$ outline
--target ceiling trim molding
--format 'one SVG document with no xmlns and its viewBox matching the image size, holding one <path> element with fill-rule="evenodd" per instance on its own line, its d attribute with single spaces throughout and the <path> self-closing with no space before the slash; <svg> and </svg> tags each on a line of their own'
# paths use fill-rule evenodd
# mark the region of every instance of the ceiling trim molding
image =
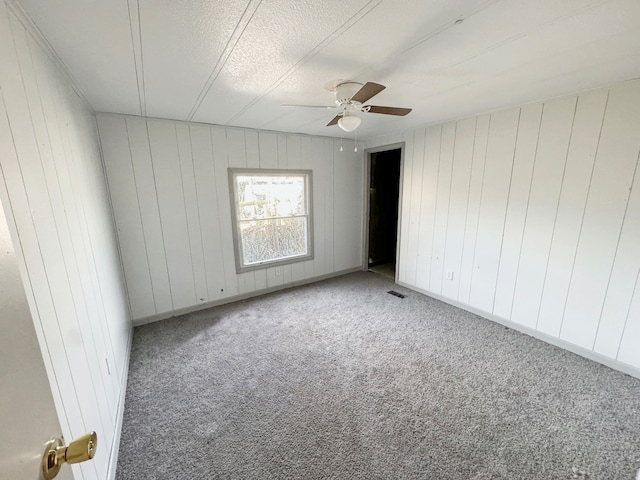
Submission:
<svg viewBox="0 0 640 480">
<path fill-rule="evenodd" d="M 208 93 L 220 74 L 226 63 L 242 36 L 245 30 L 249 24 L 262 1 L 263 0 L 249 0 L 247 6 L 228 40 L 224 50 L 220 56 L 210 75 L 197 98 L 196 101 L 187 117 L 187 121 L 191 121 L 197 112 Z"/>
<path fill-rule="evenodd" d="M 95 110 L 89 101 L 86 95 L 63 61 L 44 36 L 38 27 L 21 5 L 18 0 L 4 0 L 8 10 L 15 15 L 16 19 L 21 23 L 27 32 L 50 59 L 61 73 L 66 77 L 71 87 L 92 112 L 95 113 Z"/>
<path fill-rule="evenodd" d="M 151 120 L 171 122 L 179 124 L 183 124 L 189 126 L 204 126 L 206 127 L 230 130 L 247 131 L 270 133 L 281 135 L 285 135 L 298 136 L 331 140 L 338 142 L 343 141 L 355 141 L 350 139 L 325 135 L 312 134 L 308 133 L 276 130 L 228 125 L 208 123 L 199 121 L 183 120 L 156 116 L 150 117 L 131 114 L 126 114 L 114 112 L 103 112 L 96 112 L 96 115 L 141 118 L 145 120 Z M 357 143 L 364 147 L 366 139 L 362 138 L 358 138 Z"/>
</svg>

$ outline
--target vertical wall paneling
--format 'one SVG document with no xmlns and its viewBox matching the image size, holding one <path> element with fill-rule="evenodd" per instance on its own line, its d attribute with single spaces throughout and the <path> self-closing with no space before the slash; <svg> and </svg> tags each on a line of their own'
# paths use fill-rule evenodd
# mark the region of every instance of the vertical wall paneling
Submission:
<svg viewBox="0 0 640 480">
<path fill-rule="evenodd" d="M 278 168 L 278 153 L 277 136 L 271 132 L 259 132 L 260 169 L 274 169 Z"/>
<path fill-rule="evenodd" d="M 227 132 L 228 156 L 228 163 L 230 168 L 247 168 L 246 138 L 244 130 L 230 129 Z M 237 277 L 239 293 L 247 293 L 255 290 L 255 273 L 252 271 L 239 274 Z"/>
<path fill-rule="evenodd" d="M 199 217 L 199 211 L 193 159 L 189 126 L 185 124 L 176 124 L 176 130 L 182 185 L 185 207 L 185 215 L 188 227 L 188 233 L 192 271 L 197 303 L 204 303 L 208 297 L 208 287 L 205 269 L 204 252 Z"/>
<path fill-rule="evenodd" d="M 289 139 L 296 139 L 289 142 L 295 146 L 295 145 L 299 144 L 299 156 L 296 163 L 297 167 L 295 168 L 306 169 L 312 169 L 312 137 L 308 136 L 296 136 L 290 135 Z M 297 147 L 288 147 L 289 161 L 291 164 L 291 152 L 298 152 Z"/>
<path fill-rule="evenodd" d="M 295 164 L 289 167 L 288 142 L 288 136 L 285 134 L 277 134 L 278 154 L 278 168 L 283 169 L 294 168 Z M 292 264 L 288 264 L 280 267 L 282 278 L 282 284 L 290 284 L 292 280 Z"/>
<path fill-rule="evenodd" d="M 454 142 L 450 133 L 453 123 L 405 133 L 405 171 L 403 183 L 399 277 L 401 283 L 469 307 L 472 311 L 485 312 L 488 318 L 505 319 L 545 338 L 556 337 L 558 342 L 585 349 L 600 359 L 611 359 L 640 369 L 637 341 L 640 330 L 640 241 L 640 176 L 637 168 L 640 157 L 640 80 L 472 118 L 456 121 Z M 384 136 L 366 141 L 370 148 L 386 140 Z M 424 249 L 433 250 L 433 262 L 425 262 Z M 444 263 L 438 266 L 435 256 L 444 252 Z M 448 272 L 453 272 L 453 280 L 447 280 Z"/>
<path fill-rule="evenodd" d="M 245 142 L 246 158 L 247 168 L 260 168 L 260 153 L 258 132 L 253 130 L 246 130 L 244 133 L 245 138 Z"/>
<path fill-rule="evenodd" d="M 130 300 L 132 315 L 136 318 L 148 316 L 156 313 L 154 297 L 151 281 L 149 263 L 141 218 L 141 212 L 137 202 L 136 188 L 130 155 L 126 126 L 123 117 L 104 116 L 98 118 L 101 139 L 108 138 L 115 140 L 108 143 L 102 141 L 102 148 L 115 218 L 115 224 L 120 245 L 128 245 L 126 249 L 121 249 L 122 261 Z"/>
<path fill-rule="evenodd" d="M 288 135 L 286 138 L 286 145 L 287 165 L 289 169 L 302 169 L 301 150 L 301 137 L 297 135 Z M 285 276 L 284 281 L 289 284 L 292 281 L 300 281 L 304 279 L 305 275 L 304 267 L 305 267 L 304 263 L 297 263 L 291 264 L 289 269 L 290 277 Z"/>
<path fill-rule="evenodd" d="M 459 280 L 458 300 L 468 304 L 471 291 L 471 282 L 473 275 L 477 233 L 481 199 L 483 187 L 488 138 L 491 116 L 485 115 L 477 118 L 474 136 L 473 156 L 469 192 L 465 217 L 464 235 Z"/>
<path fill-rule="evenodd" d="M 111 380 L 112 388 L 107 390 L 107 397 L 113 407 L 114 423 L 118 422 L 116 414 L 126 372 L 129 353 L 130 322 L 131 314 L 125 302 L 125 292 L 121 283 L 122 271 L 115 233 L 94 115 L 88 111 L 79 97 L 72 95 L 78 109 L 84 113 L 84 155 L 75 158 L 72 166 L 65 162 L 56 163 L 56 169 L 65 201 L 68 223 L 75 249 L 79 279 L 82 284 L 89 322 L 98 327 L 93 329 L 95 335 L 102 335 L 104 350 L 97 349 L 99 370 Z M 61 155 L 67 160 L 71 159 L 62 150 Z M 94 158 L 94 162 L 85 162 L 85 158 Z M 70 130 L 71 122 L 67 121 L 65 126 Z M 103 355 L 109 357 L 109 362 L 104 361 Z"/>
<path fill-rule="evenodd" d="M 625 323 L 623 329 L 616 358 L 620 361 L 636 367 L 640 369 L 640 350 L 638 347 L 638 338 L 640 338 L 640 271 L 639 271 L 634 284 L 634 294 L 626 315 Z"/>
<path fill-rule="evenodd" d="M 512 320 L 532 328 L 536 326 L 551 244 L 557 217 L 558 205 L 562 183 L 564 176 L 569 144 L 576 108 L 576 96 L 545 104 L 541 122 L 535 163 L 528 206 L 512 311 Z"/>
<path fill-rule="evenodd" d="M 418 237 L 420 218 L 420 213 L 419 206 L 421 202 L 421 191 L 423 167 L 424 164 L 423 159 L 422 152 L 417 152 L 412 147 L 413 162 L 411 162 L 411 170 L 408 174 L 410 187 L 408 190 L 409 195 L 408 204 L 408 208 L 404 210 L 409 217 L 409 222 L 407 232 L 407 257 L 412 259 L 406 267 L 406 274 L 405 281 L 411 284 L 415 284 L 417 269 L 416 260 L 418 256 Z M 411 145 L 415 146 L 415 138 L 416 134 L 414 132 L 414 139 Z"/>
<path fill-rule="evenodd" d="M 397 132 L 389 135 L 387 144 L 389 145 L 393 145 L 402 142 L 403 136 L 402 132 Z"/>
<path fill-rule="evenodd" d="M 327 177 L 327 171 L 326 167 L 324 139 L 313 137 L 311 140 L 311 166 L 313 173 L 313 223 L 314 233 L 316 241 L 314 243 L 314 251 L 313 270 L 315 275 L 322 275 L 328 272 L 326 264 L 326 250 L 325 205 Z"/>
<path fill-rule="evenodd" d="M 439 153 L 440 145 L 440 127 L 436 129 L 420 129 L 415 131 L 411 148 L 414 162 L 421 162 L 423 165 L 419 199 L 420 200 L 418 228 L 412 230 L 412 234 L 417 237 L 416 266 L 416 285 L 422 288 L 429 289 L 432 253 L 433 221 L 435 206 L 435 198 L 438 164 L 439 156 L 433 153 L 434 148 Z M 431 183 L 434 188 L 427 187 Z"/>
<path fill-rule="evenodd" d="M 343 207 L 335 203 L 334 196 L 334 182 L 336 155 L 340 160 L 342 157 L 341 152 L 336 152 L 333 139 L 324 139 L 324 150 L 323 169 L 326 173 L 324 176 L 324 218 L 325 234 L 324 238 L 325 244 L 325 269 L 326 273 L 334 271 L 334 247 L 335 249 L 334 235 L 335 231 L 333 218 L 334 214 L 334 208 L 339 209 Z"/>
<path fill-rule="evenodd" d="M 288 166 L 287 143 L 287 135 L 279 133 L 280 134 L 276 134 L 277 140 L 277 148 L 278 168 L 283 169 L 291 168 Z"/>
<path fill-rule="evenodd" d="M 516 137 L 520 114 L 520 109 L 512 109 L 492 114 L 486 154 L 484 181 L 481 200 L 475 251 L 470 300 L 470 304 L 485 311 L 491 311 L 493 304 L 500 252 L 501 251 L 507 200 L 510 187 L 511 174 Z"/>
<path fill-rule="evenodd" d="M 362 246 L 363 242 L 362 231 L 363 227 L 362 214 L 364 210 L 363 199 L 363 153 L 357 154 L 350 149 L 342 155 L 335 155 L 335 152 L 339 153 L 339 140 L 335 139 L 333 143 L 334 160 L 334 197 L 335 205 L 333 214 L 334 232 L 339 232 L 339 243 L 334 243 L 334 270 L 339 271 L 355 268 L 362 264 Z"/>
<path fill-rule="evenodd" d="M 112 388 L 107 390 L 107 398 L 114 407 L 114 413 L 123 386 L 122 379 L 126 374 L 125 369 L 130 337 L 129 310 L 123 301 L 125 293 L 120 282 L 122 274 L 99 147 L 94 117 L 81 100 L 64 82 L 55 82 L 56 68 L 39 48 L 32 42 L 33 49 L 39 51 L 39 65 L 48 69 L 39 70 L 40 85 L 50 84 L 49 92 L 41 95 L 42 103 L 55 111 L 49 115 L 49 139 L 56 161 L 55 168 L 66 211 L 67 224 L 73 244 L 78 273 L 83 289 L 88 319 L 95 335 L 101 335 L 103 342 L 96 341 L 98 370 L 110 381 Z M 111 360 L 107 366 L 102 355 L 109 355 Z"/>
<path fill-rule="evenodd" d="M 608 286 L 603 307 L 600 315 L 596 337 L 594 343 L 594 351 L 611 358 L 616 357 L 621 337 L 627 317 L 628 312 L 636 286 L 635 280 L 640 270 L 640 179 L 637 160 L 633 178 L 633 184 L 625 212 L 622 229 L 618 242 L 614 264 L 610 273 Z"/>
<path fill-rule="evenodd" d="M 205 267 L 205 274 L 208 293 L 207 301 L 216 301 L 224 296 L 221 291 L 224 287 L 224 278 L 222 274 L 222 257 L 220 223 L 218 211 L 218 202 L 215 189 L 216 180 L 211 139 L 211 131 L 209 127 L 201 125 L 189 125 L 196 184 L 196 189 Z"/>
<path fill-rule="evenodd" d="M 456 300 L 458 294 L 460 279 L 460 272 L 466 215 L 470 182 L 476 124 L 476 117 L 457 122 L 451 184 L 451 191 L 449 197 L 449 212 L 447 226 L 442 286 L 442 295 Z M 452 274 L 452 278 L 447 275 Z"/>
<path fill-rule="evenodd" d="M 455 151 L 455 145 L 457 122 L 445 124 L 442 128 L 440 151 L 440 160 L 438 172 L 437 191 L 435 209 L 435 218 L 433 228 L 433 237 L 430 287 L 430 291 L 441 294 L 444 270 L 444 259 L 447 247 L 446 242 L 449 219 L 449 212 L 453 163 Z"/>
<path fill-rule="evenodd" d="M 97 114 L 109 182 L 114 185 L 114 209 L 124 258 L 131 262 L 132 278 L 142 285 L 143 302 L 136 297 L 138 285 L 128 289 L 137 320 L 170 314 L 176 310 L 291 284 L 340 271 L 362 267 L 363 204 L 363 155 L 350 150 L 338 152 L 339 142 L 334 139 L 187 123 L 108 114 Z M 228 178 L 228 168 L 294 169 L 312 169 L 314 258 L 308 261 L 236 274 Z M 161 271 L 165 271 L 174 303 L 159 308 L 159 302 L 153 303 L 153 296 L 162 280 Z M 154 237 L 150 235 L 152 227 L 160 230 Z"/>
<path fill-rule="evenodd" d="M 123 386 L 122 380 L 126 375 L 125 364 L 129 354 L 130 322 L 130 313 L 123 302 L 124 294 L 121 283 L 122 274 L 110 205 L 94 115 L 67 82 L 58 82 L 58 93 L 52 92 L 58 107 L 58 124 L 63 123 L 62 144 L 71 153 L 64 155 L 65 162 L 57 163 L 58 178 L 63 178 L 69 172 L 71 195 L 66 195 L 75 202 L 79 217 L 77 222 L 68 223 L 75 227 L 71 236 L 81 241 L 74 255 L 78 261 L 79 274 L 85 287 L 87 307 L 94 332 L 109 340 L 102 343 L 107 350 L 98 351 L 99 370 L 110 380 L 113 388 L 107 391 L 107 398 L 113 398 L 114 412 Z M 47 76 L 50 80 L 55 72 L 53 68 Z M 109 355 L 108 363 L 102 355 Z M 60 95 L 61 88 L 65 90 L 65 95 Z M 33 47 L 38 48 L 34 42 Z"/>
<path fill-rule="evenodd" d="M 33 293 L 31 309 L 32 315 L 37 316 L 36 331 L 40 327 L 50 349 L 50 361 L 52 365 L 68 365 L 65 340 L 59 329 L 53 301 L 48 284 L 49 280 L 45 265 L 45 260 L 40 248 L 41 237 L 36 225 L 39 218 L 31 215 L 33 204 L 28 186 L 24 180 L 20 158 L 37 158 L 34 153 L 35 143 L 29 124 L 30 120 L 17 63 L 2 72 L 3 89 L 0 93 L 3 107 L 0 117 L 0 165 L 2 169 L 2 202 L 10 229 L 16 224 L 12 233 L 17 256 L 22 256 L 28 275 L 29 284 L 25 290 Z M 62 368 L 56 371 L 57 378 L 53 390 L 56 398 L 55 385 L 63 403 L 58 410 L 66 413 L 61 419 L 61 428 L 81 432 L 85 427 L 85 421 L 81 413 L 79 401 L 76 397 L 64 398 L 64 392 L 75 390 L 75 381 L 70 368 Z M 0 3 L 0 40 L 0 58 L 16 61 L 14 52 L 5 51 L 13 44 L 4 8 L 4 3 Z M 11 89 L 16 93 L 10 96 L 4 94 Z M 33 145 L 26 150 L 22 147 L 26 143 Z M 46 318 L 56 320 L 47 322 Z"/>
<path fill-rule="evenodd" d="M 129 312 L 105 180 L 93 113 L 75 92 L 69 80 L 42 45 L 39 35 L 13 6 L 0 2 L 0 178 L 0 195 L 55 404 L 64 437 L 73 438 L 92 430 L 100 431 L 102 442 L 92 463 L 72 466 L 74 477 L 86 479 L 104 479 L 114 467 L 113 441 L 118 428 L 130 336 Z M 131 306 L 139 314 L 151 314 L 155 312 L 139 215 L 136 211 L 137 217 L 124 213 L 116 227 L 130 226 L 131 235 L 140 241 L 127 255 L 140 254 L 143 258 L 124 273 L 129 280 L 140 279 L 144 285 L 131 287 L 138 296 Z M 114 190 L 122 197 L 112 205 L 122 211 L 127 201 L 133 199 L 136 212 L 135 187 L 132 175 Z M 126 140 L 124 122 L 104 125 L 114 136 Z M 122 145 L 118 161 L 131 167 L 128 149 Z"/>
<path fill-rule="evenodd" d="M 117 340 L 110 331 L 106 321 L 103 300 L 99 305 L 95 289 L 95 284 L 92 280 L 89 260 L 89 250 L 85 242 L 77 204 L 76 195 L 72 186 L 58 117 L 58 91 L 55 79 L 55 68 L 29 36 L 31 54 L 33 58 L 34 76 L 37 82 L 46 128 L 46 137 L 40 143 L 43 151 L 47 151 L 46 144 L 50 147 L 50 159 L 45 164 L 53 195 L 58 198 L 57 205 L 67 214 L 63 215 L 61 233 L 67 239 L 65 253 L 69 263 L 69 278 L 80 318 L 90 328 L 93 339 L 94 359 L 101 354 L 114 350 Z M 101 378 L 104 382 L 112 385 L 103 385 L 111 413 L 116 407 L 120 373 L 109 378 Z M 99 372 L 102 363 L 98 357 L 97 363 L 90 365 L 94 373 Z M 92 318 L 100 318 L 99 326 L 89 320 Z"/>
<path fill-rule="evenodd" d="M 640 148 L 640 114 L 640 95 L 638 91 L 638 81 L 611 88 L 595 162 L 593 176 L 575 260 L 560 336 L 564 340 L 586 348 L 592 348 L 619 242 L 631 186 Z"/>
<path fill-rule="evenodd" d="M 80 401 L 91 401 L 95 403 L 88 412 L 92 418 L 100 419 L 100 427 L 106 432 L 107 443 L 111 441 L 114 420 L 111 411 L 116 405 L 109 405 L 104 380 L 100 370 L 100 361 L 97 352 L 107 352 L 102 335 L 95 335 L 93 330 L 99 326 L 88 321 L 87 306 L 77 273 L 76 255 L 68 227 L 67 216 L 62 199 L 42 104 L 25 31 L 20 23 L 12 18 L 12 28 L 22 76 L 37 152 L 34 161 L 23 165 L 23 177 L 28 186 L 34 180 L 33 186 L 38 185 L 40 201 L 50 203 L 50 210 L 39 209 L 41 215 L 51 215 L 46 221 L 45 230 L 50 240 L 40 247 L 45 255 L 50 252 L 49 262 L 51 275 L 55 272 L 60 273 L 60 279 L 52 289 L 54 304 L 59 321 L 69 330 L 74 330 L 80 333 L 82 345 L 88 348 L 68 349 L 67 355 L 71 362 L 83 362 L 74 376 L 87 387 L 78 393 Z M 101 459 L 105 471 L 108 457 L 103 455 Z"/>
<path fill-rule="evenodd" d="M 92 346 L 95 351 L 91 352 L 95 362 L 98 352 L 105 352 L 111 350 L 111 337 L 103 334 L 102 326 L 88 321 L 91 315 L 100 316 L 104 319 L 104 312 L 98 306 L 91 287 L 91 280 L 84 282 L 89 273 L 89 269 L 86 265 L 87 252 L 85 251 L 81 231 L 74 219 L 77 213 L 71 191 L 65 181 L 68 177 L 67 171 L 61 169 L 59 175 L 59 166 L 65 159 L 61 140 L 56 108 L 53 98 L 57 93 L 57 83 L 52 90 L 53 66 L 45 68 L 50 62 L 42 55 L 33 39 L 23 30 L 31 57 L 27 63 L 34 70 L 24 72 L 24 81 L 27 97 L 31 99 L 39 97 L 41 103 L 35 105 L 36 114 L 31 110 L 32 118 L 46 179 L 49 186 L 49 197 L 52 203 L 55 218 L 62 246 L 69 281 L 79 322 L 85 331 L 90 333 Z M 101 395 L 106 395 L 107 402 L 113 402 L 112 389 L 103 384 Z M 94 378 L 100 378 L 100 362 L 90 364 Z M 115 407 L 115 403 L 110 403 L 109 407 Z M 38 57 L 38 61 L 33 61 L 33 57 Z M 107 412 L 110 418 L 112 413 Z"/>
<path fill-rule="evenodd" d="M 308 136 L 300 137 L 300 151 L 299 166 L 303 169 L 312 170 L 312 138 Z M 314 270 L 315 260 L 310 260 L 302 263 L 302 278 L 308 279 L 314 277 Z M 293 278 L 294 280 L 298 280 L 298 274 L 294 273 Z M 312 194 L 315 199 L 315 197 L 312 184 Z M 316 207 L 312 202 L 312 209 Z M 315 216 L 313 216 L 313 221 L 315 221 Z M 291 152 L 291 149 L 287 150 Z M 295 272 L 295 265 L 294 268 L 294 272 Z M 315 229 L 314 234 L 315 236 Z"/>
<path fill-rule="evenodd" d="M 493 313 L 507 319 L 511 318 L 511 312 L 521 251 L 523 235 L 529 202 L 530 192 L 543 108 L 541 104 L 535 104 L 522 107 L 515 151 L 513 169 L 506 216 L 502 250 L 500 258 Z"/>
<path fill-rule="evenodd" d="M 431 250 L 425 243 L 426 236 L 431 236 L 431 223 L 424 218 L 429 209 L 420 208 L 420 213 L 416 228 L 412 229 L 412 234 L 416 239 L 417 250 L 416 251 L 416 285 L 428 284 L 429 279 L 425 274 L 430 271 Z M 427 176 L 427 171 L 428 165 L 425 153 L 426 129 L 419 129 L 414 132 L 412 148 L 414 161 L 423 163 L 421 183 Z M 423 186 L 420 189 L 419 204 L 422 205 L 428 195 Z"/>
<path fill-rule="evenodd" d="M 638 146 L 629 132 L 638 125 L 630 113 L 640 101 L 640 81 L 620 86 L 478 117 L 404 133 L 405 142 L 398 272 L 400 281 L 546 333 L 557 335 L 562 339 L 610 357 L 627 352 L 626 331 L 632 331 L 635 324 L 628 319 L 638 267 L 634 267 L 636 228 L 632 220 L 638 214 L 631 182 L 638 157 Z M 361 186 L 363 171 L 362 156 L 339 151 L 340 140 L 294 135 L 214 127 L 208 162 L 213 162 L 214 201 L 219 217 L 219 242 L 230 236 L 222 215 L 229 214 L 220 193 L 229 187 L 217 178 L 226 167 L 217 158 L 224 157 L 228 165 L 257 164 L 262 168 L 309 168 L 313 169 L 315 259 L 276 273 L 274 267 L 254 272 L 254 288 L 272 287 L 360 265 L 362 192 L 353 187 Z M 218 244 L 220 258 L 210 267 L 218 270 L 213 277 L 224 277 L 222 283 L 238 284 L 239 277 L 223 263 L 233 246 Z M 577 301 L 595 291 L 586 327 L 578 333 L 577 319 L 582 313 Z M 198 181 L 193 133 L 198 126 L 190 125 L 198 197 L 209 188 Z M 251 285 L 240 282 L 238 292 L 251 291 Z M 205 225 L 200 218 L 206 260 Z M 447 272 L 453 272 L 453 280 L 447 280 Z"/>
<path fill-rule="evenodd" d="M 258 132 L 253 130 L 245 130 L 245 140 L 246 160 L 248 168 L 260 168 L 260 152 Z M 266 270 L 262 269 L 254 271 L 254 277 L 255 287 L 258 291 L 267 288 L 267 281 Z"/>
<path fill-rule="evenodd" d="M 411 204 L 411 192 L 413 165 L 415 161 L 420 161 L 421 156 L 416 159 L 414 152 L 414 132 L 408 132 L 404 134 L 405 150 L 402 171 L 402 186 L 401 190 L 402 194 L 401 203 L 401 213 L 399 231 L 400 229 L 400 245 L 398 251 L 400 257 L 396 260 L 399 264 L 396 268 L 398 275 L 398 280 L 404 282 L 409 283 L 408 274 L 407 270 L 411 262 L 408 255 L 409 247 L 410 220 Z"/>
<path fill-rule="evenodd" d="M 220 291 L 226 296 L 232 296 L 238 294 L 238 278 L 236 273 L 235 256 L 235 252 L 233 242 L 230 203 L 228 172 L 228 153 L 227 130 L 223 128 L 215 127 L 211 127 L 211 137 L 213 152 L 215 176 L 215 190 L 217 198 L 218 212 L 220 224 L 222 259 L 222 265 L 217 266 L 224 271 L 224 286 Z"/>
<path fill-rule="evenodd" d="M 157 187 L 155 180 L 154 167 L 152 162 L 147 121 L 139 117 L 127 117 L 125 122 L 136 193 L 149 267 L 149 271 L 156 313 L 173 309 L 173 304 L 166 253 L 166 246 L 163 233 L 159 207 Z"/>
<path fill-rule="evenodd" d="M 570 279 L 594 165 L 595 157 L 603 121 L 603 117 L 608 95 L 608 90 L 600 90 L 581 95 L 578 101 L 561 192 L 545 278 L 544 288 L 537 320 L 537 329 L 544 333 L 558 337 L 562 320 L 563 311 L 569 288 Z"/>
<path fill-rule="evenodd" d="M 175 125 L 164 121 L 148 120 L 147 124 L 154 177 L 158 194 L 158 204 L 160 215 L 160 222 L 164 244 L 170 284 L 170 290 L 174 309 L 183 308 L 194 304 L 196 299 L 187 222 L 185 214 L 185 207 Z"/>
</svg>

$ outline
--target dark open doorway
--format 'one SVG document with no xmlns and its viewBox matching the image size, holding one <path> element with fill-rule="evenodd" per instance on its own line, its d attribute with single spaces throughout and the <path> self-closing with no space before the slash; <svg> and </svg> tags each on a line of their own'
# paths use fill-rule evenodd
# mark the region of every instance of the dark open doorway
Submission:
<svg viewBox="0 0 640 480">
<path fill-rule="evenodd" d="M 368 254 L 368 269 L 395 279 L 398 213 L 400 182 L 401 148 L 397 148 L 392 150 L 370 153 L 369 211 Z"/>
</svg>

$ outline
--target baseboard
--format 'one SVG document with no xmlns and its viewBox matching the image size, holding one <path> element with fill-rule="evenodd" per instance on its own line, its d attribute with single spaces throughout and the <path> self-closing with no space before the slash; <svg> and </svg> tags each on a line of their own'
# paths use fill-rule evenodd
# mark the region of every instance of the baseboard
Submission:
<svg viewBox="0 0 640 480">
<path fill-rule="evenodd" d="M 538 331 L 529 327 L 524 326 L 512 321 L 463 303 L 456 300 L 439 295 L 402 282 L 397 282 L 399 285 L 456 307 L 505 326 L 571 352 L 599 363 L 616 370 L 634 377 L 640 379 L 640 369 L 630 365 L 589 350 L 553 336 Z"/>
<path fill-rule="evenodd" d="M 133 337 L 133 328 L 130 327 L 125 360 L 122 371 L 123 371 L 120 388 L 121 388 L 116 415 L 115 429 L 110 451 L 107 475 L 107 480 L 115 480 L 118 456 L 121 436 L 123 423 L 123 418 L 128 377 Z"/>
<path fill-rule="evenodd" d="M 178 316 L 191 313 L 226 304 L 244 300 L 270 293 L 316 282 L 340 276 L 358 271 L 362 271 L 362 266 L 352 268 L 343 270 L 280 285 L 232 296 L 217 300 L 157 314 L 133 320 L 133 325 L 138 326 L 159 321 Z"/>
</svg>

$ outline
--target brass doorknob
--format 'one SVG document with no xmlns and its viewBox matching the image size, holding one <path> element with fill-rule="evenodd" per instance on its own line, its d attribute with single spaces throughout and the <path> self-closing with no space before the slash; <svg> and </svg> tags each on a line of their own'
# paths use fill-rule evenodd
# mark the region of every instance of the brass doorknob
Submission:
<svg viewBox="0 0 640 480">
<path fill-rule="evenodd" d="M 57 475 L 63 463 L 77 463 L 92 459 L 95 454 L 97 446 L 97 433 L 91 432 L 73 441 L 67 447 L 61 438 L 55 438 L 47 442 L 42 460 L 42 473 L 45 480 L 51 480 Z"/>
</svg>

